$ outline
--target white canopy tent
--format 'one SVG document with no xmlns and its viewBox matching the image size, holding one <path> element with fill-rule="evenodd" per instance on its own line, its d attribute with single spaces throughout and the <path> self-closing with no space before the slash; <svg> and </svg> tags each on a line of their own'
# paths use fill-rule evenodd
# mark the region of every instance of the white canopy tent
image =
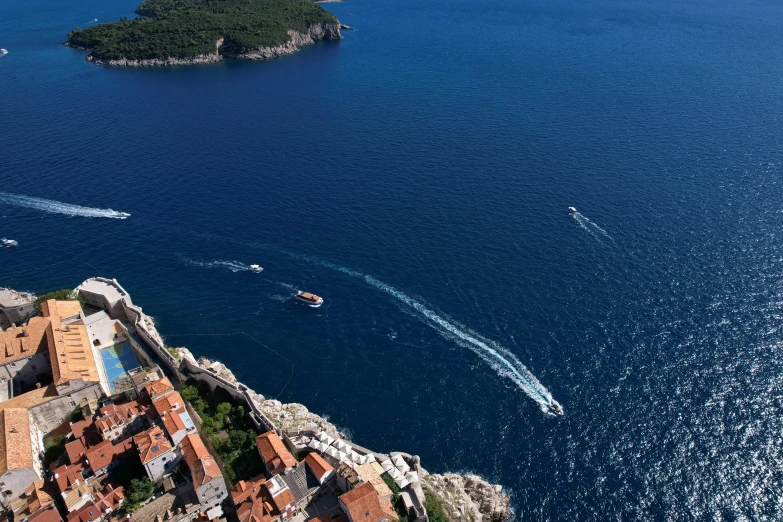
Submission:
<svg viewBox="0 0 783 522">
<path fill-rule="evenodd" d="M 396 468 L 392 467 L 388 472 L 391 477 L 396 480 L 399 478 L 403 478 L 403 474 Z"/>
<path fill-rule="evenodd" d="M 336 458 L 338 454 L 339 453 L 337 449 L 333 447 L 329 447 L 326 449 L 326 453 L 331 456 Z"/>
<path fill-rule="evenodd" d="M 389 459 L 381 462 L 381 465 L 385 471 L 389 472 L 393 469 L 396 469 Z"/>
<path fill-rule="evenodd" d="M 328 436 L 325 432 L 321 431 L 316 434 L 316 438 L 320 441 L 322 441 L 322 442 L 327 440 Z"/>
<path fill-rule="evenodd" d="M 404 478 L 405 477 L 401 477 L 397 479 L 395 479 L 395 482 L 400 489 L 401 489 L 409 485 L 409 481 Z"/>
<path fill-rule="evenodd" d="M 307 445 L 309 447 L 313 449 L 318 449 L 318 445 L 319 445 L 318 441 L 316 439 L 312 439 Z"/>
<path fill-rule="evenodd" d="M 398 466 L 398 468 L 401 472 L 406 473 L 409 471 L 410 471 L 410 467 L 409 467 L 406 462 L 405 464 L 404 461 L 402 466 Z"/>
<path fill-rule="evenodd" d="M 404 465 L 405 463 L 404 459 L 399 455 L 396 455 L 392 460 L 393 464 L 398 468 Z"/>
<path fill-rule="evenodd" d="M 367 463 L 376 462 L 376 459 L 374 455 L 372 454 L 369 454 L 365 455 L 365 462 Z"/>
<path fill-rule="evenodd" d="M 409 483 L 413 483 L 418 481 L 418 477 L 417 473 L 411 471 L 405 474 L 405 478 Z"/>
</svg>

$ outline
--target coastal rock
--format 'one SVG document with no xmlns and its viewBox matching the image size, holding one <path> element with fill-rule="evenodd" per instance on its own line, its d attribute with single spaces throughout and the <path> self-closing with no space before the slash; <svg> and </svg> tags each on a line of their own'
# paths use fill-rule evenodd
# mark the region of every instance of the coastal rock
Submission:
<svg viewBox="0 0 783 522">
<path fill-rule="evenodd" d="M 461 475 L 449 473 L 439 475 L 427 474 L 423 480 L 423 485 L 442 499 L 444 508 L 448 517 L 454 522 L 460 521 L 483 522 L 501 522 L 511 517 L 510 506 L 510 498 L 502 492 L 502 485 L 493 485 L 476 475 Z"/>
<path fill-rule="evenodd" d="M 340 24 L 339 23 L 327 23 L 313 24 L 309 26 L 308 32 L 304 34 L 290 29 L 288 33 L 290 40 L 282 45 L 276 46 L 260 47 L 248 53 L 234 54 L 224 53 L 223 56 L 230 58 L 257 60 L 268 59 L 292 54 L 298 51 L 301 46 L 310 45 L 319 40 L 331 40 L 343 38 L 340 32 Z"/>
<path fill-rule="evenodd" d="M 279 429 L 290 430 L 311 429 L 319 431 L 325 431 L 334 435 L 338 434 L 336 427 L 320 416 L 310 412 L 304 405 L 296 403 L 282 403 L 276 400 L 265 400 L 260 405 L 261 410 L 275 425 Z"/>
</svg>

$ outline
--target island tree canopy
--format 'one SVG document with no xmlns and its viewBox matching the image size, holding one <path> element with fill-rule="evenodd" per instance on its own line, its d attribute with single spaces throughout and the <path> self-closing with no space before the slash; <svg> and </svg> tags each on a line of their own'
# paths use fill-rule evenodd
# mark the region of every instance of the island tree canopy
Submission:
<svg viewBox="0 0 783 522">
<path fill-rule="evenodd" d="M 147 59 L 173 57 L 183 58 L 216 53 L 216 41 L 223 37 L 224 52 L 240 54 L 265 46 L 276 46 L 289 41 L 288 31 L 292 29 L 305 33 L 310 25 L 337 21 L 333 15 L 309 0 L 146 0 L 139 5 L 135 13 L 141 16 L 133 20 L 125 19 L 110 23 L 95 25 L 86 29 L 75 29 L 68 34 L 69 44 L 90 49 L 93 56 L 100 59 Z"/>
</svg>

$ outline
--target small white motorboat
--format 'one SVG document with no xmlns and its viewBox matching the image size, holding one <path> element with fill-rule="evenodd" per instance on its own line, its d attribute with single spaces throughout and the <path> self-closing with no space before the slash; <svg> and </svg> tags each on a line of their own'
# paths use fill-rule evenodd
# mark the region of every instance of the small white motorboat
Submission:
<svg viewBox="0 0 783 522">
<path fill-rule="evenodd" d="M 6 49 L 0 48 L 0 55 L 4 55 L 8 54 L 8 51 Z"/>
<path fill-rule="evenodd" d="M 252 264 L 248 267 L 250 271 L 255 273 L 259 273 L 264 270 L 263 269 L 260 265 L 256 264 Z"/>
<path fill-rule="evenodd" d="M 564 416 L 564 412 L 562 407 L 558 402 L 553 399 L 552 398 L 547 406 L 550 413 L 560 416 Z"/>
<path fill-rule="evenodd" d="M 571 206 L 569 207 L 568 208 L 569 212 L 573 214 L 578 212 L 576 208 L 572 206 Z"/>
<path fill-rule="evenodd" d="M 17 246 L 18 242 L 14 240 L 10 239 L 2 238 L 1 240 L 0 238 L 0 243 L 2 243 L 2 245 L 6 247 L 10 247 Z"/>
</svg>

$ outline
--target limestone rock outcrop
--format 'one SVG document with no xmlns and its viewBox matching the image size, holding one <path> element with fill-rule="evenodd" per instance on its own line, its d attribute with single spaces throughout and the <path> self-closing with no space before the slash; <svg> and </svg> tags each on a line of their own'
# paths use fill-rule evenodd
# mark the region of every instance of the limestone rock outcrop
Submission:
<svg viewBox="0 0 783 522">
<path fill-rule="evenodd" d="M 310 45 L 319 40 L 333 40 L 342 38 L 340 31 L 340 24 L 339 23 L 328 23 L 312 24 L 309 28 L 307 33 L 302 33 L 292 30 L 287 31 L 290 37 L 289 41 L 278 46 L 261 47 L 247 53 L 236 54 L 224 53 L 224 57 L 255 60 L 269 59 L 281 56 L 293 54 L 299 50 L 301 46 Z"/>
<path fill-rule="evenodd" d="M 282 403 L 276 400 L 264 400 L 260 406 L 261 410 L 275 425 L 279 429 L 289 430 L 304 429 L 311 429 L 319 431 L 326 431 L 334 436 L 339 435 L 336 427 L 320 416 L 309 411 L 304 405 L 296 403 Z"/>
<path fill-rule="evenodd" d="M 427 474 L 423 480 L 423 485 L 442 499 L 444 508 L 449 519 L 455 522 L 501 522 L 511 517 L 509 496 L 503 493 L 501 485 L 493 485 L 476 475 L 460 475 L 451 473 L 439 474 Z"/>
</svg>

